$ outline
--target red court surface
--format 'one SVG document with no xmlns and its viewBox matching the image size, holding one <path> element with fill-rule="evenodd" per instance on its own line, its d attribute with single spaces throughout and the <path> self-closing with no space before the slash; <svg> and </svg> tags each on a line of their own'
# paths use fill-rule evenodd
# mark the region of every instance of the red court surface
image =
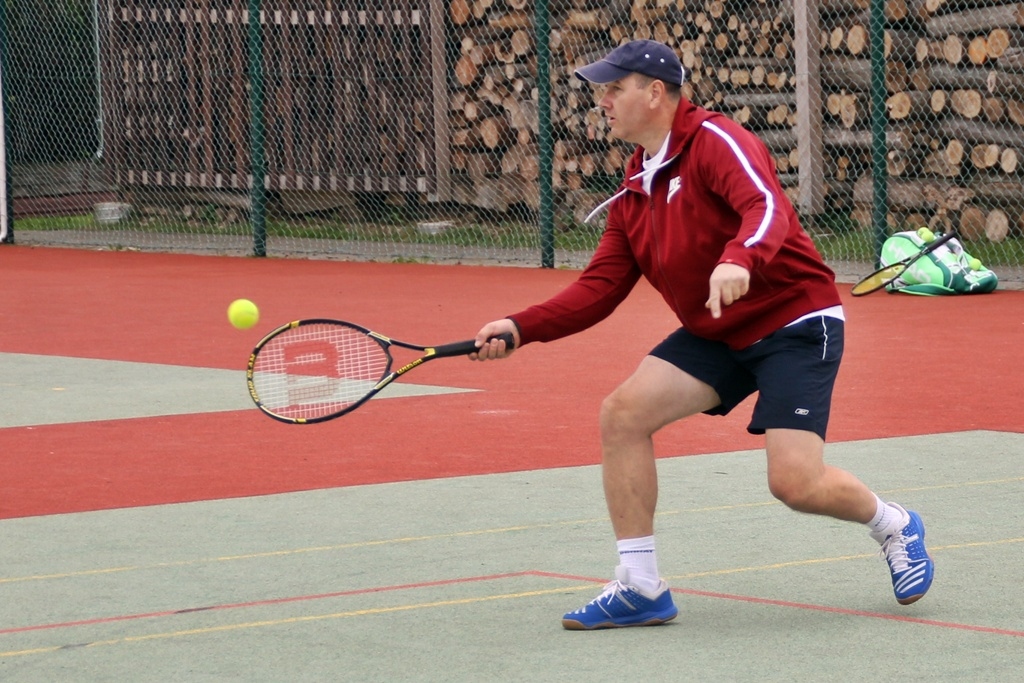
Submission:
<svg viewBox="0 0 1024 683">
<path fill-rule="evenodd" d="M 0 518 L 5 518 L 255 495 L 383 482 L 597 464 L 597 412 L 602 400 L 677 323 L 656 293 L 643 283 L 612 317 L 585 333 L 552 344 L 528 346 L 502 362 L 476 363 L 454 358 L 429 364 L 409 375 L 410 382 L 482 389 L 478 392 L 376 401 L 334 422 L 304 426 L 282 425 L 253 410 L 0 429 Z M 4 246 L 0 251 L 0 290 L 3 294 L 0 352 L 51 355 L 242 370 L 254 342 L 276 325 L 306 316 L 349 319 L 398 339 L 431 345 L 472 337 L 481 324 L 546 298 L 577 277 L 574 271 L 492 267 L 262 259 Z M 1024 344 L 1024 291 L 999 291 L 990 295 L 932 298 L 879 294 L 859 299 L 845 298 L 847 325 L 846 355 L 835 394 L 830 442 L 981 429 L 1024 432 L 1024 383 L 1018 359 Z M 660 457 L 761 448 L 763 439 L 744 432 L 751 401 L 726 418 L 698 417 L 664 430 L 655 440 Z M 242 332 L 227 325 L 227 303 L 242 296 L 259 303 L 263 319 L 255 329 Z"/>
</svg>

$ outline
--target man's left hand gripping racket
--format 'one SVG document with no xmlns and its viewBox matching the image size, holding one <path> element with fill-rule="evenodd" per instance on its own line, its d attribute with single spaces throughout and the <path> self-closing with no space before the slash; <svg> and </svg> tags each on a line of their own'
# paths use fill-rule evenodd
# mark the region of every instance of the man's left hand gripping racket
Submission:
<svg viewBox="0 0 1024 683">
<path fill-rule="evenodd" d="M 333 419 L 355 410 L 400 376 L 432 359 L 468 355 L 478 350 L 473 339 L 430 348 L 394 340 L 353 323 L 327 319 L 306 319 L 289 323 L 272 331 L 257 344 L 248 361 L 247 382 L 250 396 L 260 410 L 274 419 L 293 424 L 310 424 Z M 419 358 L 393 371 L 390 349 L 393 345 L 423 353 Z M 514 345 L 512 334 L 504 334 L 496 338 L 504 340 L 510 351 Z"/>
</svg>

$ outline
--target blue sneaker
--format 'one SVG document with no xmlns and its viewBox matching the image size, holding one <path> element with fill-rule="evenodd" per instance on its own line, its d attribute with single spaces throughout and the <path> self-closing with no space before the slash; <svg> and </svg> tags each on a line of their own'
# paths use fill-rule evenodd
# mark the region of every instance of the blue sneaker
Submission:
<svg viewBox="0 0 1024 683">
<path fill-rule="evenodd" d="M 648 597 L 635 587 L 628 584 L 628 573 L 625 567 L 619 566 L 616 570 L 616 580 L 607 584 L 602 594 L 578 610 L 564 614 L 562 621 L 563 628 L 570 630 L 590 630 L 636 626 L 646 626 L 662 624 L 675 618 L 678 612 L 666 583 L 662 581 L 655 597 Z"/>
<path fill-rule="evenodd" d="M 889 503 L 905 513 L 909 519 L 908 523 L 900 529 L 886 538 L 882 544 L 881 553 L 886 560 L 890 569 L 895 597 L 900 604 L 909 605 L 922 598 L 929 589 L 933 579 L 934 569 L 934 562 L 928 554 L 924 545 L 925 531 L 921 517 L 915 511 L 907 511 L 898 505 Z"/>
</svg>

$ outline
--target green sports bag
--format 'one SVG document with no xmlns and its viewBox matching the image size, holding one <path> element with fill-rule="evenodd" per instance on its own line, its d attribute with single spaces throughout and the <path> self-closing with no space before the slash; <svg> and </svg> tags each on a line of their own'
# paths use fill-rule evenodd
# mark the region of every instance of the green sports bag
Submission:
<svg viewBox="0 0 1024 683">
<path fill-rule="evenodd" d="M 896 280 L 886 287 L 886 291 L 926 296 L 993 292 L 999 284 L 995 273 L 982 265 L 980 261 L 969 254 L 956 237 L 916 261 Z M 918 253 L 936 237 L 926 228 L 915 231 L 906 231 L 893 234 L 884 242 L 880 257 L 881 266 L 886 266 L 903 260 Z"/>
</svg>

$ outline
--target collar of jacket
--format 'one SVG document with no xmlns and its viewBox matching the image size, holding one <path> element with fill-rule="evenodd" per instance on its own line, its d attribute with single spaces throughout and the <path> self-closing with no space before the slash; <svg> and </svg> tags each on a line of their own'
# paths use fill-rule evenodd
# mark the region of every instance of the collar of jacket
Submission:
<svg viewBox="0 0 1024 683">
<path fill-rule="evenodd" d="M 685 98 L 681 98 L 675 114 L 670 132 L 670 138 L 665 160 L 657 168 L 647 171 L 643 168 L 644 148 L 638 146 L 627 163 L 624 180 L 616 193 L 593 209 L 583 222 L 588 223 L 598 214 L 627 192 L 632 191 L 643 192 L 643 175 L 652 174 L 675 160 L 692 142 L 704 121 L 718 114 L 697 106 Z"/>
<path fill-rule="evenodd" d="M 669 136 L 669 143 L 664 163 L 657 168 L 663 167 L 681 154 L 692 142 L 704 122 L 717 114 L 695 105 L 684 97 L 680 101 L 676 110 Z M 643 162 L 645 151 L 643 147 L 638 146 L 626 166 L 624 186 L 630 189 L 642 190 L 642 178 L 645 173 Z"/>
</svg>

